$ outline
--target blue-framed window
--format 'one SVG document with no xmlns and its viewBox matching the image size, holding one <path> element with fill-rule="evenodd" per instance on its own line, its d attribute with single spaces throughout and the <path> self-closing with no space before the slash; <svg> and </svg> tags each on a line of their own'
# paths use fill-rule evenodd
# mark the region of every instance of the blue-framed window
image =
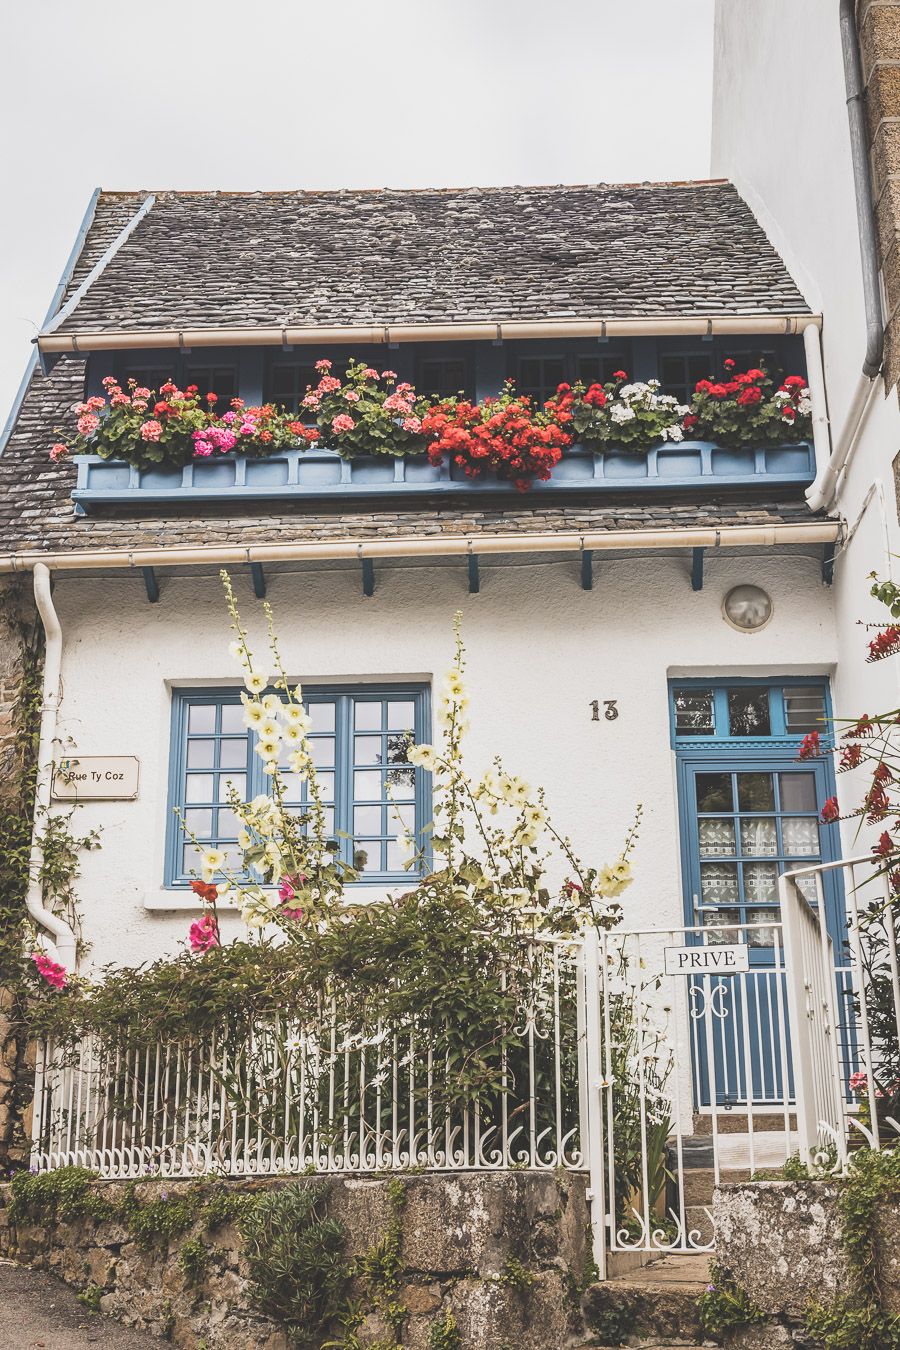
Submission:
<svg viewBox="0 0 900 1350">
<path fill-rule="evenodd" d="M 806 734 L 817 730 L 827 748 L 831 714 L 827 682 L 808 678 L 674 681 L 670 681 L 670 712 L 673 745 L 677 755 L 686 923 L 721 928 L 723 941 L 740 941 L 741 925 L 774 922 L 778 919 L 777 878 L 781 871 L 837 858 L 839 850 L 837 829 L 822 824 L 818 815 L 826 798 L 834 793 L 834 771 L 830 756 L 798 761 L 798 746 Z M 836 935 L 840 928 L 840 893 L 832 877 L 827 880 L 830 925 Z M 750 945 L 763 949 L 771 947 L 771 934 L 763 927 L 749 934 Z M 813 879 L 800 882 L 810 899 L 816 898 Z"/>
<path fill-rule="evenodd" d="M 430 739 L 430 708 L 428 687 L 418 684 L 307 687 L 303 698 L 311 720 L 310 743 L 328 823 L 345 861 L 356 867 L 363 882 L 378 882 L 407 876 L 396 838 L 403 829 L 422 841 L 431 814 L 430 778 L 406 760 L 410 744 Z M 269 782 L 245 725 L 239 688 L 175 690 L 173 694 L 168 827 L 165 885 L 184 887 L 198 870 L 197 850 L 190 836 L 225 851 L 229 869 L 239 866 L 238 821 L 228 802 L 231 785 L 244 801 L 268 790 Z M 307 801 L 307 784 L 289 772 L 285 746 L 282 769 L 288 803 L 301 810 Z M 176 812 L 184 816 L 183 828 Z"/>
</svg>

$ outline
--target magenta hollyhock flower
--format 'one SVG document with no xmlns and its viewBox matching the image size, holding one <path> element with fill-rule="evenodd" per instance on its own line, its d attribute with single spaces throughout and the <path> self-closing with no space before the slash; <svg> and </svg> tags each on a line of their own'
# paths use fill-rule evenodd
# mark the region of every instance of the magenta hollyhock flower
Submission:
<svg viewBox="0 0 900 1350">
<path fill-rule="evenodd" d="M 189 933 L 189 938 L 192 951 L 206 951 L 220 945 L 215 917 L 212 913 L 207 913 L 191 925 Z"/>
<path fill-rule="evenodd" d="M 67 972 L 63 966 L 53 961 L 42 952 L 33 952 L 32 958 L 39 973 L 49 985 L 60 990 L 65 987 L 67 980 Z"/>
</svg>

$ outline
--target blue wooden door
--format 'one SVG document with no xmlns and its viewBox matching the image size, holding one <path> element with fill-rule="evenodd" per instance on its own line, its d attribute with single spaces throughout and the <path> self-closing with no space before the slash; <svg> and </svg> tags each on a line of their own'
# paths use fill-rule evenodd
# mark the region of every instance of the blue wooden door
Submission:
<svg viewBox="0 0 900 1350">
<path fill-rule="evenodd" d="M 747 678 L 717 681 L 696 679 L 671 682 L 672 738 L 678 764 L 685 925 L 697 930 L 688 940 L 700 944 L 736 943 L 749 946 L 750 973 L 716 980 L 692 979 L 690 994 L 695 1106 L 774 1105 L 793 1089 L 780 936 L 777 879 L 781 872 L 838 857 L 838 829 L 820 822 L 821 806 L 836 791 L 830 754 L 800 760 L 802 737 L 818 731 L 823 751 L 827 751 L 830 715 L 826 682 L 793 678 L 757 680 Z M 824 887 L 828 927 L 838 952 L 843 948 L 843 898 L 838 879 L 826 873 Z M 815 880 L 801 879 L 801 890 L 815 903 Z"/>
</svg>

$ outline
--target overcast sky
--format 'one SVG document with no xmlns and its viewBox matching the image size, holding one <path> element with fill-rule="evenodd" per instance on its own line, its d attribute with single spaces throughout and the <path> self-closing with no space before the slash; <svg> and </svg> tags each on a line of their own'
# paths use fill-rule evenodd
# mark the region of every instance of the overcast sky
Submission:
<svg viewBox="0 0 900 1350">
<path fill-rule="evenodd" d="M 0 29 L 5 56 L 0 105 L 0 425 L 7 411 L 94 186 L 110 189 L 393 187 L 573 183 L 707 177 L 709 166 L 713 0 L 429 0 L 157 0 L 141 5 L 118 0 L 7 0 Z"/>
</svg>

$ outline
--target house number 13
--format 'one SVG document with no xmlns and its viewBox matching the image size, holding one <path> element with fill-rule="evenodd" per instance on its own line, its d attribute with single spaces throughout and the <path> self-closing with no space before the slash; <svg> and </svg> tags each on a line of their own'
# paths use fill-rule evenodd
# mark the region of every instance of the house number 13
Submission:
<svg viewBox="0 0 900 1350">
<path fill-rule="evenodd" d="M 604 709 L 604 716 L 606 720 L 613 721 L 617 719 L 619 715 L 617 704 L 617 700 L 593 700 L 590 704 L 592 711 L 592 721 L 600 721 L 600 714 L 601 702 Z"/>
</svg>

